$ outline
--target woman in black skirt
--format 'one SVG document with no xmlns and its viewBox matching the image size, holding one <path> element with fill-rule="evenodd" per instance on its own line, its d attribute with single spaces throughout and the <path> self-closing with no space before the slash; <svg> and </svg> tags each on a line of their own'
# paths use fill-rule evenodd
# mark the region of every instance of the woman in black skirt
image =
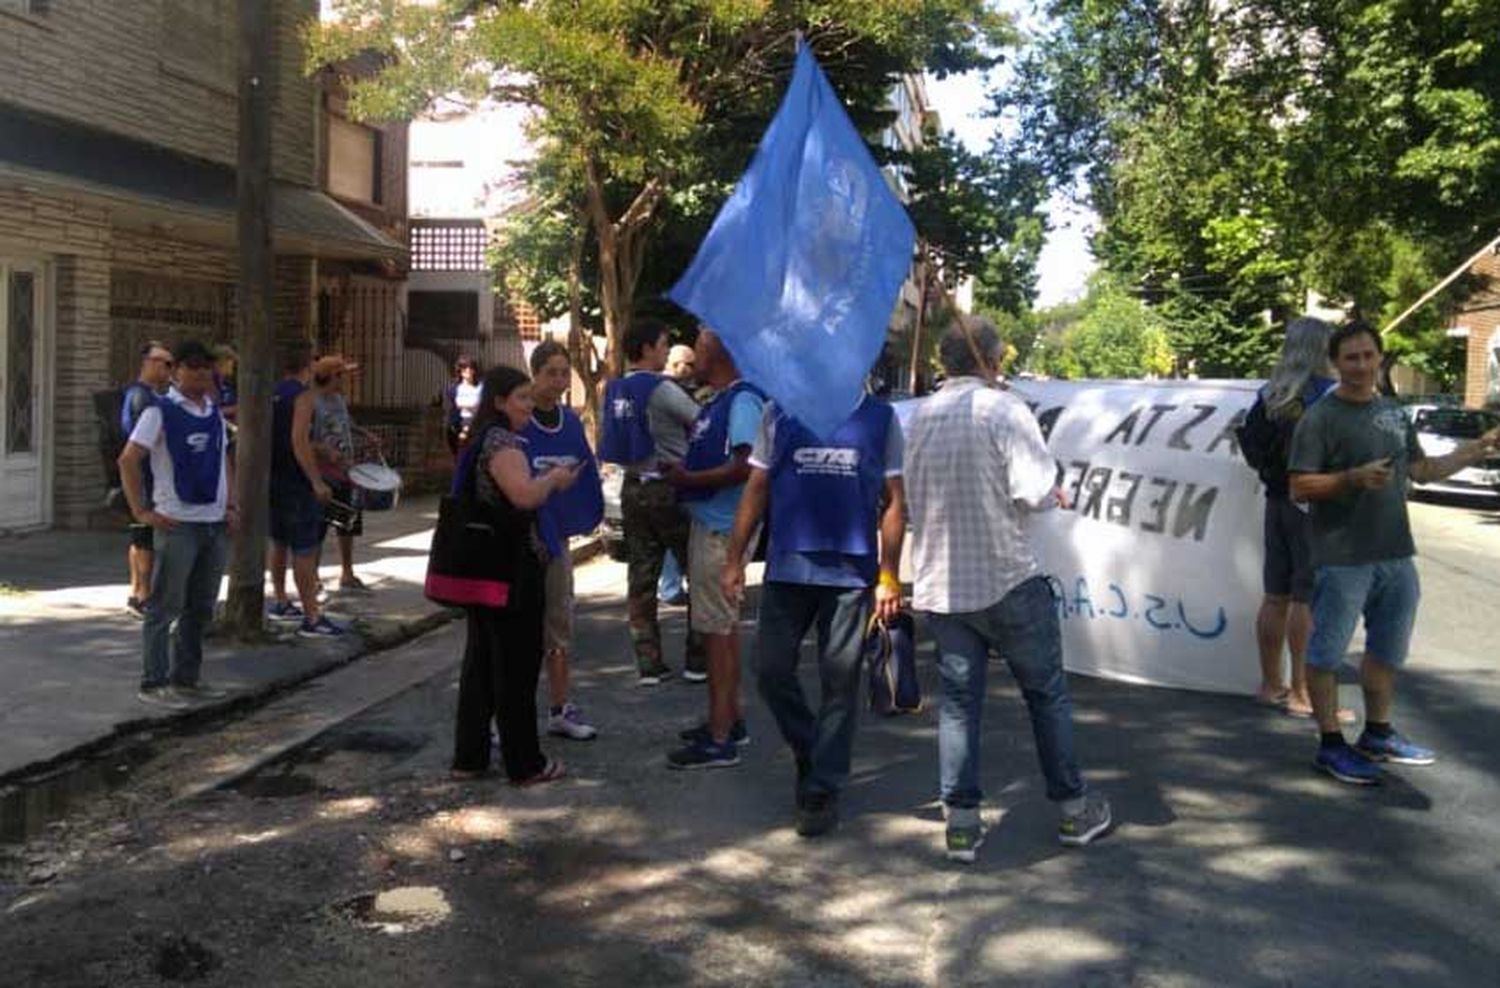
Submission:
<svg viewBox="0 0 1500 988">
<path fill-rule="evenodd" d="M 533 408 L 530 379 L 519 369 L 499 365 L 484 376 L 480 405 L 470 433 L 473 443 L 460 462 L 454 490 L 463 491 L 472 481 L 475 498 L 494 508 L 495 522 L 514 535 L 506 543 L 514 548 L 505 568 L 512 575 L 508 605 L 502 608 L 470 607 L 468 613 L 467 640 L 460 681 L 452 772 L 457 779 L 475 778 L 489 770 L 492 719 L 498 726 L 503 766 L 513 785 L 530 785 L 562 778 L 563 764 L 542 754 L 536 728 L 535 696 L 543 657 L 543 592 L 546 552 L 537 533 L 535 511 L 552 492 L 568 488 L 576 477 L 577 470 L 556 469 L 534 478 L 518 431 L 529 421 Z"/>
</svg>

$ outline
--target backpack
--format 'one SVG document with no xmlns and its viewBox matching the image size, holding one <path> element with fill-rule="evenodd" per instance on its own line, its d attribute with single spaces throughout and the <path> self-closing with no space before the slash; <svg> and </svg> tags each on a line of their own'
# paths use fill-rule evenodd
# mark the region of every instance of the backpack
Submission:
<svg viewBox="0 0 1500 988">
<path fill-rule="evenodd" d="M 918 712 L 922 709 L 922 695 L 917 673 L 915 655 L 915 624 L 911 615 L 903 611 L 888 622 L 882 622 L 872 616 L 866 637 L 865 650 L 868 666 L 870 708 L 875 712 L 887 716 Z"/>
</svg>

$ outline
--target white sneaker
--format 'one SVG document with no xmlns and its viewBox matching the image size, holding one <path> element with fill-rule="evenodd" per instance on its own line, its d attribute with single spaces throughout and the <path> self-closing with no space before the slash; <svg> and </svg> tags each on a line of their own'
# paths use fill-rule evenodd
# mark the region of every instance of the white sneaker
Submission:
<svg viewBox="0 0 1500 988">
<path fill-rule="evenodd" d="M 224 699 L 229 696 L 229 691 L 200 683 L 190 686 L 176 685 L 171 688 L 179 696 L 190 701 L 203 701 Z"/>
<path fill-rule="evenodd" d="M 565 703 L 559 713 L 550 715 L 548 721 L 548 733 L 554 735 L 575 740 L 592 740 L 598 735 L 597 729 L 585 721 L 578 707 L 571 703 Z"/>
<path fill-rule="evenodd" d="M 142 688 L 138 690 L 137 696 L 140 701 L 147 704 L 175 710 L 186 710 L 192 705 L 191 701 L 180 695 L 170 686 L 159 686 L 161 687 Z"/>
</svg>

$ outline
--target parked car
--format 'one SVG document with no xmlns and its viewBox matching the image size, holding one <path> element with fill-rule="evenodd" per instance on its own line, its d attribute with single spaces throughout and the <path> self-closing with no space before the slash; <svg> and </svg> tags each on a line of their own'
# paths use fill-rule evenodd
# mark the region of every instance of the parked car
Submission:
<svg viewBox="0 0 1500 988">
<path fill-rule="evenodd" d="M 1419 443 L 1427 456 L 1439 456 L 1447 454 L 1464 442 L 1477 438 L 1500 423 L 1500 416 L 1490 412 L 1435 404 L 1413 404 L 1405 407 L 1417 432 Z M 1412 485 L 1413 492 L 1457 494 L 1500 499 L 1500 455 L 1492 455 L 1476 465 L 1463 469 L 1447 479 L 1433 483 Z"/>
<path fill-rule="evenodd" d="M 621 493 L 624 477 L 624 470 L 613 464 L 600 464 L 604 505 L 604 513 L 600 531 L 606 552 L 611 559 L 622 562 L 625 558 L 623 516 L 621 502 Z"/>
</svg>

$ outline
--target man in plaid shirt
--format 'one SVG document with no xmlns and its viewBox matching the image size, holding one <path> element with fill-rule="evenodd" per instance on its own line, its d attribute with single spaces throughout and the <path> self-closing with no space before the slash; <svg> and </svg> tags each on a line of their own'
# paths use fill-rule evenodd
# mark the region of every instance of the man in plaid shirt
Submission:
<svg viewBox="0 0 1500 988">
<path fill-rule="evenodd" d="M 979 777 L 980 725 L 988 656 L 992 648 L 1007 661 L 1027 703 L 1049 799 L 1061 805 L 1060 842 L 1082 847 L 1106 831 L 1112 822 L 1108 800 L 1086 787 L 1075 758 L 1071 704 L 1063 668 L 1059 620 L 1051 583 L 1039 568 L 1026 535 L 1026 514 L 1057 506 L 1056 468 L 1033 414 L 1019 398 L 994 387 L 1003 347 L 996 329 L 986 320 L 963 316 L 965 323 L 950 330 L 940 342 L 940 357 L 947 379 L 939 392 L 916 407 L 907 429 L 906 487 L 913 533 L 914 609 L 925 611 L 940 654 L 943 694 L 939 728 L 941 792 L 947 815 L 946 849 L 949 859 L 972 862 L 983 839 Z"/>
</svg>

